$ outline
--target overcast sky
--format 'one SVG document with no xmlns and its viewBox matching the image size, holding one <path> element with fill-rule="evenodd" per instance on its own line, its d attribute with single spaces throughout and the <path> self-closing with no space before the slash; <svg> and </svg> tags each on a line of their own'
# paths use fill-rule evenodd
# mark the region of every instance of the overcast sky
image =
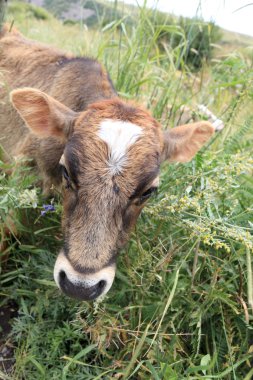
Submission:
<svg viewBox="0 0 253 380">
<path fill-rule="evenodd" d="M 253 1 L 249 0 L 176 0 L 147 0 L 148 7 L 153 7 L 157 6 L 160 10 L 178 15 L 192 17 L 196 15 L 196 13 L 203 16 L 206 21 L 212 20 L 213 21 L 220 26 L 226 29 L 253 36 Z M 143 5 L 144 1 L 145 0 L 123 0 L 126 3 L 136 4 L 138 1 L 139 5 Z"/>
</svg>

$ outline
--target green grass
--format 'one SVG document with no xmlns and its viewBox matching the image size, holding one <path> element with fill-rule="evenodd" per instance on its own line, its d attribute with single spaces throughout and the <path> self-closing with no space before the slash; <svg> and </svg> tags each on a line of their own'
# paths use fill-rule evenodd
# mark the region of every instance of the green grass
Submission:
<svg viewBox="0 0 253 380">
<path fill-rule="evenodd" d="M 9 339 L 15 347 L 15 365 L 12 374 L 0 376 L 17 380 L 67 379 L 153 379 L 157 380 L 208 379 L 247 380 L 251 378 L 253 361 L 252 346 L 253 334 L 252 327 L 253 313 L 252 306 L 253 184 L 252 175 L 253 119 L 252 104 L 253 94 L 252 57 L 235 53 L 193 75 L 181 59 L 182 47 L 160 51 L 157 45 L 157 35 L 145 9 L 140 9 L 139 22 L 131 31 L 125 27 L 123 19 L 98 30 L 85 30 L 77 26 L 64 26 L 52 17 L 45 21 L 14 14 L 15 25 L 29 37 L 59 46 L 76 54 L 87 54 L 101 60 L 108 69 L 122 97 L 134 99 L 148 106 L 165 127 L 174 125 L 180 105 L 186 104 L 194 109 L 197 104 L 205 104 L 225 122 L 225 127 L 191 163 L 184 165 L 163 165 L 161 172 L 161 186 L 158 194 L 144 210 L 127 246 L 119 256 L 115 283 L 103 302 L 99 303 L 76 302 L 61 295 L 53 281 L 53 266 L 60 243 L 60 205 L 55 213 L 40 217 L 42 199 L 37 189 L 38 207 L 33 209 L 30 195 L 19 197 L 27 189 L 31 192 L 33 179 L 18 168 L 12 176 L 1 178 L 0 197 L 0 208 L 2 220 L 10 208 L 17 210 L 16 220 L 21 234 L 9 242 L 9 258 L 1 273 L 1 305 L 13 299 L 18 304 L 19 314 L 13 322 Z M 25 216 L 19 217 L 18 212 L 25 209 Z"/>
</svg>

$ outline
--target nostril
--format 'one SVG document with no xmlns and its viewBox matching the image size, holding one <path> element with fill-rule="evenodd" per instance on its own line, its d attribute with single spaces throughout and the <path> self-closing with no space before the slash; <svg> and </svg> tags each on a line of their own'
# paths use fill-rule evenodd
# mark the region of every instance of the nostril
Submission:
<svg viewBox="0 0 253 380">
<path fill-rule="evenodd" d="M 97 285 L 98 288 L 102 291 L 102 290 L 105 286 L 106 285 L 106 281 L 104 280 L 100 280 Z"/>
<path fill-rule="evenodd" d="M 102 279 L 96 279 L 95 275 L 94 278 L 87 276 L 73 277 L 72 273 L 69 274 L 68 270 L 61 268 L 55 276 L 56 280 L 60 289 L 67 295 L 74 298 L 84 300 L 93 300 L 97 298 L 108 291 L 108 281 L 106 277 Z"/>
<path fill-rule="evenodd" d="M 60 280 L 64 280 L 66 278 L 66 274 L 65 271 L 61 270 L 59 274 L 59 276 Z"/>
</svg>

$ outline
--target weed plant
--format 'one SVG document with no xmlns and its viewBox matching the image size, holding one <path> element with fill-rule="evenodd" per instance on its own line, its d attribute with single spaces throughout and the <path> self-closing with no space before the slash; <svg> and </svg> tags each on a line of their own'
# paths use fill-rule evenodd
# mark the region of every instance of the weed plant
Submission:
<svg viewBox="0 0 253 380">
<path fill-rule="evenodd" d="M 21 13 L 14 16 L 16 26 L 29 37 L 56 45 L 81 55 L 86 54 L 98 58 L 107 68 L 120 95 L 127 99 L 133 99 L 149 107 L 156 118 L 167 128 L 176 125 L 176 115 L 184 103 L 196 110 L 197 104 L 205 104 L 225 122 L 225 128 L 188 164 L 164 164 L 161 170 L 161 184 L 158 195 L 152 199 L 142 213 L 128 245 L 119 255 L 115 284 L 103 301 L 92 303 L 70 300 L 59 292 L 53 280 L 53 265 L 61 242 L 60 221 L 60 202 L 56 199 L 47 201 L 56 204 L 56 211 L 41 216 L 42 205 L 45 201 L 34 181 L 21 164 L 12 175 L 6 175 L 6 165 L 1 161 L 0 209 L 1 229 L 9 211 L 15 209 L 14 218 L 22 233 L 9 239 L 9 257 L 1 272 L 1 306 L 14 299 L 18 306 L 18 316 L 13 322 L 9 342 L 15 346 L 15 365 L 11 374 L 0 373 L 0 378 L 20 380 L 60 379 L 64 380 L 115 379 L 147 379 L 162 380 L 203 379 L 250 380 L 253 375 L 253 287 L 252 283 L 253 181 L 252 177 L 253 125 L 253 92 L 252 55 L 236 53 L 203 67 L 200 73 L 192 73 L 182 57 L 185 45 L 174 47 L 168 46 L 161 50 L 158 43 L 159 32 L 150 21 L 148 10 L 139 8 L 138 24 L 129 29 L 122 18 L 95 30 L 87 30 L 77 26 L 63 25 L 52 17 L 45 20 L 27 18 Z M 26 209 L 25 216 L 19 217 L 19 209 Z M 184 33 L 174 25 L 173 33 Z"/>
</svg>

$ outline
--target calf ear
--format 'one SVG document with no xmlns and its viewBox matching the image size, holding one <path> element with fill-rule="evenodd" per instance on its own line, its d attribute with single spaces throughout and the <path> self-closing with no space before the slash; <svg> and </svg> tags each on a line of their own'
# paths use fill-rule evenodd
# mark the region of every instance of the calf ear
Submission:
<svg viewBox="0 0 253 380">
<path fill-rule="evenodd" d="M 30 88 L 24 88 L 22 89 L 13 90 L 10 95 L 10 98 L 13 105 L 27 125 L 32 131 L 34 133 L 40 137 L 48 137 L 53 136 L 62 139 L 67 139 L 72 133 L 74 121 L 78 115 L 76 113 L 61 103 L 50 96 L 36 89 Z"/>
<path fill-rule="evenodd" d="M 176 127 L 164 132 L 164 144 L 162 154 L 162 160 L 168 160 L 174 162 L 187 162 L 191 160 L 199 150 L 210 138 L 215 132 L 215 128 L 208 122 L 204 121 L 200 121 L 195 123 Z"/>
</svg>

